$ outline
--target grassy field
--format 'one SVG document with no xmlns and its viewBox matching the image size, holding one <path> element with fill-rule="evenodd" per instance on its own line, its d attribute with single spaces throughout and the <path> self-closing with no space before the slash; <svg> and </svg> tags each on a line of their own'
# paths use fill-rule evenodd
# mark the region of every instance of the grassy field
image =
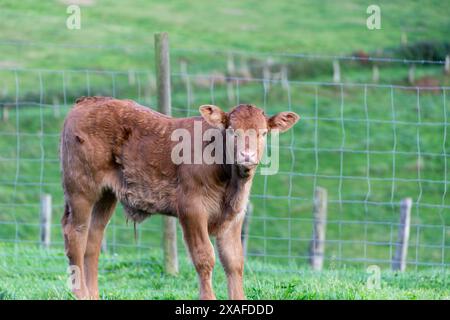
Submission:
<svg viewBox="0 0 450 320">
<path fill-rule="evenodd" d="M 66 9 L 68 1 L 56 0 L 43 2 L 3 0 L 0 5 L 0 26 L 3 40 L 30 42 L 36 44 L 31 46 L 3 46 L 0 55 L 3 64 L 25 67 L 52 68 L 94 68 L 99 69 L 146 68 L 152 60 L 153 33 L 159 31 L 169 31 L 173 48 L 239 50 L 328 54 L 349 54 L 351 50 L 374 51 L 399 45 L 402 33 L 406 33 L 409 43 L 426 40 L 448 40 L 449 21 L 447 17 L 450 7 L 448 3 L 436 0 L 430 1 L 410 1 L 406 2 L 378 1 L 382 15 L 382 30 L 370 31 L 366 28 L 366 9 L 370 3 L 358 1 L 310 1 L 306 0 L 284 1 L 258 1 L 254 0 L 240 1 L 214 1 L 202 0 L 187 4 L 183 1 L 143 0 L 131 0 L 124 6 L 112 0 L 99 0 L 82 1 L 91 5 L 81 5 L 82 19 L 81 30 L 67 30 L 66 25 Z M 51 44 L 69 46 L 62 48 Z M 86 47 L 71 47 L 78 44 Z M 124 49 L 116 47 L 129 47 Z"/>
<path fill-rule="evenodd" d="M 248 299 L 297 299 L 301 300 L 322 299 L 444 299 L 450 299 L 449 275 L 437 270 L 430 270 L 402 274 L 381 269 L 380 287 L 371 289 L 367 284 L 370 274 L 363 269 L 329 269 L 318 274 L 303 267 L 288 273 L 280 273 L 272 271 L 265 266 L 255 262 L 250 262 L 246 264 L 245 279 L 245 292 Z M 160 255 L 149 253 L 144 261 L 132 255 L 103 255 L 100 263 L 101 273 L 99 278 L 101 299 L 197 299 L 197 279 L 192 265 L 186 258 L 180 261 L 180 272 L 178 276 L 169 276 L 163 273 Z M 9 253 L 0 261 L 0 299 L 74 299 L 67 287 L 66 261 L 60 250 L 45 251 L 28 246 L 24 247 L 2 246 L 2 253 Z M 226 299 L 226 278 L 220 265 L 215 266 L 213 283 L 218 299 Z M 16 269 L 11 273 L 11 266 Z"/>
<path fill-rule="evenodd" d="M 331 60 L 274 57 L 274 72 L 283 63 L 288 63 L 292 81 L 288 89 L 276 82 L 267 87 L 260 81 L 233 83 L 234 101 L 228 99 L 226 86 L 219 83 L 212 87 L 196 74 L 215 72 L 225 73 L 229 50 L 330 54 L 348 54 L 360 50 L 388 55 L 391 48 L 400 48 L 401 33 L 406 33 L 409 43 L 428 41 L 440 43 L 447 41 L 449 4 L 439 1 L 402 3 L 382 1 L 382 31 L 368 31 L 365 25 L 366 3 L 347 1 L 294 1 L 290 2 L 270 1 L 211 2 L 204 0 L 191 3 L 133 0 L 124 6 L 110 0 L 82 6 L 82 29 L 76 31 L 65 29 L 65 1 L 7 1 L 0 2 L 0 107 L 7 107 L 9 119 L 0 121 L 0 244 L 0 296 L 6 298 L 65 298 L 70 296 L 62 287 L 65 263 L 61 249 L 62 239 L 59 223 L 63 205 L 59 174 L 58 148 L 59 134 L 64 117 L 74 100 L 81 95 L 103 95 L 134 99 L 147 106 L 155 106 L 153 63 L 153 33 L 162 30 L 169 31 L 172 45 L 173 112 L 176 117 L 198 115 L 198 105 L 212 102 L 228 110 L 238 102 L 254 103 L 270 113 L 291 109 L 303 117 L 295 129 L 281 137 L 280 172 L 274 176 L 256 176 L 252 193 L 253 213 L 250 224 L 247 294 L 249 298 L 313 299 L 317 298 L 386 299 L 443 298 L 448 296 L 448 276 L 441 273 L 450 262 L 449 198 L 447 181 L 449 140 L 447 133 L 449 113 L 448 91 L 414 90 L 371 84 L 371 64 L 341 62 L 343 85 L 331 85 Z M 133 238 L 133 227 L 126 224 L 120 207 L 108 227 L 107 240 L 110 253 L 104 260 L 105 298 L 195 298 L 195 276 L 185 257 L 179 278 L 163 276 L 160 265 L 161 219 L 155 216 L 138 227 L 137 245 Z M 329 200 L 325 272 L 316 275 L 307 269 L 308 249 L 311 236 L 313 192 L 316 185 L 328 188 Z M 397 275 L 388 271 L 396 240 L 400 199 L 411 196 L 414 202 L 408 260 L 408 274 Z M 53 196 L 53 214 L 52 242 L 55 246 L 49 254 L 34 248 L 39 238 L 39 197 L 43 191 Z M 380 64 L 381 83 L 405 86 L 408 71 L 407 64 Z M 416 78 L 431 77 L 441 86 L 449 86 L 450 78 L 443 75 L 441 65 L 417 65 Z M 380 291 L 367 291 L 365 267 L 377 263 L 382 269 L 383 286 Z M 251 65 L 254 78 L 261 77 L 259 65 L 266 57 L 252 54 L 234 56 L 238 66 L 243 58 Z M 189 82 L 178 74 L 181 60 L 188 61 Z M 223 274 L 218 270 L 216 280 L 220 298 L 225 296 Z M 183 287 L 173 292 L 173 284 L 183 282 Z M 184 247 L 179 235 L 179 249 L 184 258 Z M 219 54 L 201 50 L 219 49 Z"/>
</svg>

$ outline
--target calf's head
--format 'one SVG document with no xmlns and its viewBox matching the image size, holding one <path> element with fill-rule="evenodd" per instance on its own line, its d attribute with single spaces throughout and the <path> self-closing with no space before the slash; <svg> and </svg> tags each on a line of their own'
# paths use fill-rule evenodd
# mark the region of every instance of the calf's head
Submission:
<svg viewBox="0 0 450 320">
<path fill-rule="evenodd" d="M 227 163 L 231 162 L 239 167 L 240 172 L 247 175 L 252 173 L 261 160 L 264 150 L 266 142 L 266 136 L 268 132 L 275 130 L 280 132 L 284 132 L 291 128 L 300 118 L 295 112 L 281 112 L 273 116 L 269 117 L 265 114 L 263 110 L 253 105 L 243 104 L 235 107 L 229 112 L 222 111 L 219 107 L 212 105 L 204 105 L 200 107 L 200 112 L 203 118 L 212 126 L 226 131 L 226 145 Z"/>
</svg>

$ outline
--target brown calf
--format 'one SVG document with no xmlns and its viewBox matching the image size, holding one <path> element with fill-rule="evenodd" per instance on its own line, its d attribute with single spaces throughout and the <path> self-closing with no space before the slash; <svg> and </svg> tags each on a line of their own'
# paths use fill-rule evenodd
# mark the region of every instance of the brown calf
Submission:
<svg viewBox="0 0 450 320">
<path fill-rule="evenodd" d="M 262 157 L 265 141 L 265 133 L 273 128 L 284 132 L 299 120 L 299 116 L 291 112 L 283 112 L 269 118 L 262 110 L 250 105 L 240 105 L 227 113 L 215 106 L 207 105 L 200 107 L 202 117 L 182 118 L 171 118 L 139 105 L 131 100 L 119 100 L 103 97 L 79 98 L 65 120 L 60 146 L 63 184 L 65 199 L 65 211 L 62 220 L 66 252 L 71 266 L 77 266 L 81 280 L 80 286 L 72 289 L 78 298 L 98 298 L 98 259 L 104 230 L 115 208 L 117 200 L 121 202 L 128 217 L 134 221 L 139 222 L 155 213 L 178 217 L 183 230 L 184 237 L 199 278 L 201 299 L 215 299 L 211 283 L 212 272 L 215 261 L 214 252 L 209 236 L 216 236 L 219 256 L 227 275 L 229 298 L 234 299 L 243 299 L 243 255 L 240 235 L 246 205 L 256 167 Z M 227 129 L 253 129 L 258 131 L 256 149 L 251 150 L 246 142 L 245 149 L 234 147 L 236 156 L 231 164 L 222 163 L 204 164 L 174 163 L 171 154 L 176 142 L 170 137 L 175 129 L 185 129 L 190 133 L 194 132 L 195 123 L 201 124 L 203 131 L 214 127 L 225 138 Z M 202 142 L 202 150 L 207 146 L 215 141 Z"/>
</svg>

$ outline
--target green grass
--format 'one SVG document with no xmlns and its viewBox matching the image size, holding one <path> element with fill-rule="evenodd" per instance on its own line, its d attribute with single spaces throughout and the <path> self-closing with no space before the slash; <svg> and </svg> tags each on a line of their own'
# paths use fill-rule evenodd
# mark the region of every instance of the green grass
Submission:
<svg viewBox="0 0 450 320">
<path fill-rule="evenodd" d="M 106 50 L 83 48 L 64 48 L 42 45 L 19 47 L 4 46 L 0 52 L 0 59 L 10 64 L 24 67 L 71 68 L 104 68 L 108 69 L 148 67 L 152 60 L 153 33 L 159 31 L 169 31 L 173 48 L 217 48 L 225 50 L 235 49 L 253 51 L 317 53 L 324 54 L 348 54 L 353 50 L 374 51 L 383 48 L 399 46 L 402 32 L 407 35 L 409 43 L 424 40 L 448 40 L 449 21 L 445 13 L 449 13 L 449 4 L 441 1 L 409 1 L 405 2 L 377 1 L 381 8 L 382 30 L 368 30 L 366 26 L 366 9 L 372 3 L 357 1 L 272 1 L 268 0 L 226 1 L 214 1 L 202 0 L 188 3 L 184 1 L 163 1 L 129 0 L 126 6 L 113 0 L 92 1 L 93 5 L 81 6 L 82 19 L 81 30 L 70 30 L 66 28 L 66 4 L 58 0 L 44 2 L 4 0 L 0 5 L 0 27 L 3 39 L 39 43 L 96 45 L 101 46 L 129 46 L 127 50 L 110 49 Z"/>
<path fill-rule="evenodd" d="M 316 272 L 303 268 L 296 269 L 289 273 L 277 273 L 278 265 L 263 265 L 250 261 L 246 265 L 244 286 L 247 299 L 298 299 L 302 300 L 319 299 L 450 299 L 449 275 L 441 271 L 431 270 L 416 272 L 396 273 L 381 268 L 380 287 L 371 289 L 367 285 L 370 274 L 363 268 L 341 269 L 337 270 L 329 269 L 322 272 Z M 161 256 L 157 251 L 148 251 L 145 261 L 129 254 L 111 255 L 103 255 L 100 262 L 100 294 L 102 299 L 194 299 L 198 297 L 196 276 L 194 268 L 184 255 L 180 260 L 180 271 L 178 276 L 170 276 L 162 273 Z M 2 245 L 2 258 L 0 264 L 0 299 L 74 299 L 67 287 L 66 261 L 60 250 L 47 251 L 29 246 L 21 246 L 15 247 Z M 226 278 L 219 263 L 214 270 L 213 286 L 219 299 L 226 299 Z"/>
</svg>

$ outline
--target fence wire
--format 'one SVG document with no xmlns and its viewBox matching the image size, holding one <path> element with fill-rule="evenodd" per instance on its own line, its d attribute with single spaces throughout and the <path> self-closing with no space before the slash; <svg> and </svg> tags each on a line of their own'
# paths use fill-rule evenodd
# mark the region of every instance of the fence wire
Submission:
<svg viewBox="0 0 450 320">
<path fill-rule="evenodd" d="M 449 87 L 438 85 L 422 85 L 290 80 L 288 74 L 280 75 L 282 64 L 256 73 L 250 68 L 238 75 L 232 69 L 198 73 L 185 65 L 176 59 L 173 63 L 172 86 L 173 115 L 178 117 L 198 115 L 198 105 L 213 103 L 227 110 L 240 103 L 252 103 L 264 109 L 268 115 L 291 109 L 302 116 L 299 125 L 281 137 L 279 173 L 272 176 L 256 175 L 251 197 L 254 209 L 249 222 L 247 259 L 271 270 L 294 272 L 310 260 L 309 248 L 312 237 L 314 189 L 319 186 L 328 190 L 328 214 L 325 245 L 325 268 L 334 268 L 375 264 L 389 268 L 398 243 L 397 235 L 400 222 L 400 201 L 407 196 L 414 200 L 407 260 L 408 269 L 429 268 L 446 269 L 450 262 L 450 240 L 448 182 L 447 98 Z M 109 70 L 60 70 L 17 68 L 2 68 L 0 72 L 0 105 L 2 113 L 0 129 L 0 253 L 3 261 L 2 268 L 11 272 L 26 259 L 40 261 L 28 267 L 33 270 L 63 272 L 67 266 L 63 254 L 63 239 L 59 222 L 63 209 L 58 152 L 59 134 L 64 117 L 77 97 L 84 95 L 100 95 L 131 99 L 150 107 L 155 107 L 155 79 L 152 70 L 113 71 Z M 162 226 L 159 217 L 152 217 L 139 226 L 136 242 L 119 206 L 107 229 L 104 259 L 114 261 L 122 256 L 142 265 L 162 263 Z M 52 195 L 51 249 L 60 255 L 48 255 L 42 250 L 27 255 L 27 248 L 40 246 L 40 197 L 43 193 Z M 178 250 L 183 259 L 188 259 L 180 233 Z"/>
</svg>

